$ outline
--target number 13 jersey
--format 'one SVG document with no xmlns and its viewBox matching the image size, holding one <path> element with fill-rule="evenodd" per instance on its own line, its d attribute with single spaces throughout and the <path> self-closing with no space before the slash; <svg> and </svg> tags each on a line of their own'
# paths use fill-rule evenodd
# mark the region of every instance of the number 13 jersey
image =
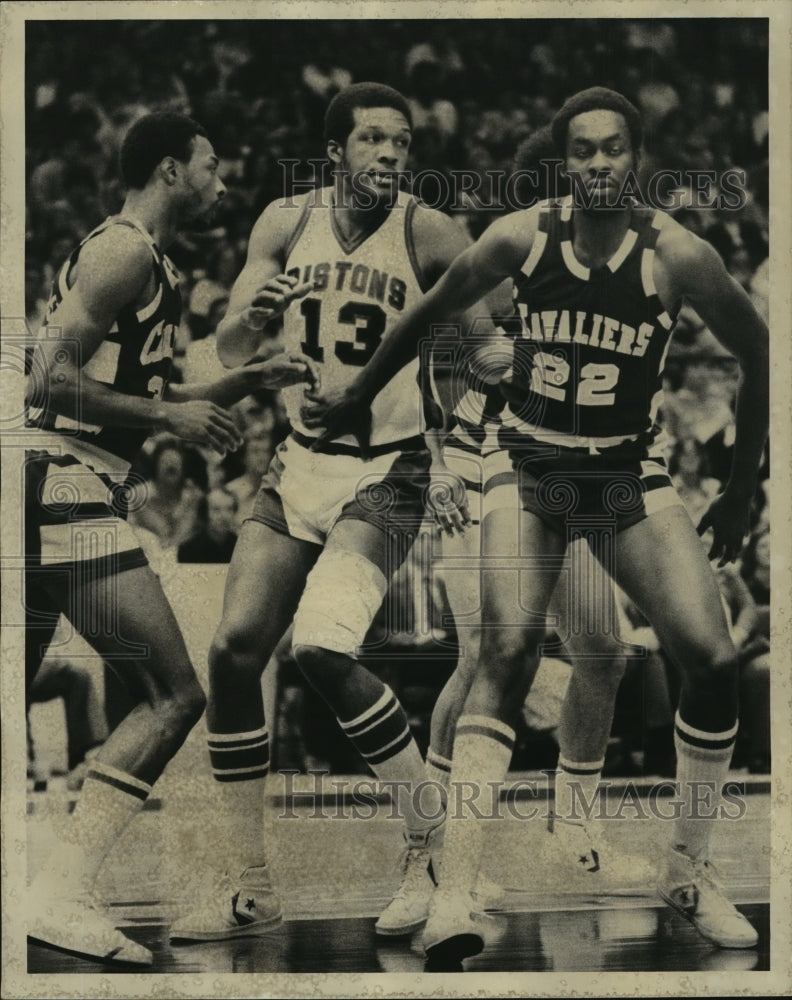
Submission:
<svg viewBox="0 0 792 1000">
<path fill-rule="evenodd" d="M 417 203 L 413 197 L 400 191 L 393 207 L 377 226 L 348 241 L 339 230 L 335 217 L 332 188 L 324 188 L 307 196 L 300 220 L 287 249 L 286 273 L 302 282 L 313 282 L 313 290 L 304 298 L 291 303 L 284 316 L 285 350 L 304 352 L 320 366 L 323 391 L 346 387 L 373 356 L 384 335 L 425 290 L 413 243 L 412 222 Z M 380 446 L 418 435 L 423 429 L 422 405 L 416 383 L 418 360 L 406 365 L 379 393 L 372 404 L 371 445 Z M 299 413 L 304 401 L 304 386 L 294 386 L 281 391 L 292 427 L 305 435 L 317 435 L 304 427 Z M 338 438 L 340 443 L 356 445 L 355 438 L 349 435 Z"/>
<path fill-rule="evenodd" d="M 573 252 L 572 201 L 544 203 L 541 207 L 537 234 L 530 255 L 514 280 L 514 300 L 521 322 L 521 332 L 515 342 L 513 390 L 509 394 L 511 411 L 518 419 L 511 425 L 534 434 L 540 427 L 554 432 L 603 438 L 632 437 L 652 433 L 662 399 L 662 373 L 674 323 L 657 296 L 652 277 L 656 240 L 667 215 L 633 203 L 629 227 L 619 248 L 601 268 L 589 269 L 580 263 Z"/>
</svg>

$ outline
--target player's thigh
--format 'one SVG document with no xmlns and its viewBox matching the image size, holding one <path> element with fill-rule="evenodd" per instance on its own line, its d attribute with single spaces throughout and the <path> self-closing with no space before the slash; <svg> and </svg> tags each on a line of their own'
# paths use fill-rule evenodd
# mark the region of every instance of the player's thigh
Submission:
<svg viewBox="0 0 792 1000">
<path fill-rule="evenodd" d="M 565 563 L 550 600 L 548 624 L 555 630 L 568 655 L 575 657 L 613 657 L 624 654 L 625 647 L 618 639 L 618 622 L 614 590 L 610 575 L 596 557 L 585 540 L 579 537 L 568 546 Z"/>
<path fill-rule="evenodd" d="M 431 567 L 431 573 L 441 578 L 456 631 L 460 649 L 457 671 L 467 675 L 472 675 L 478 659 L 481 625 L 481 526 L 477 524 L 468 526 L 463 534 L 439 537 L 434 547 L 438 554 Z"/>
<path fill-rule="evenodd" d="M 218 632 L 224 636 L 254 641 L 263 661 L 267 661 L 292 620 L 304 589 L 306 577 L 322 551 L 321 546 L 277 531 L 261 522 L 249 520 L 243 524 L 229 567 L 224 593 L 222 617 Z"/>
<path fill-rule="evenodd" d="M 684 508 L 673 506 L 656 512 L 617 535 L 613 568 L 616 582 L 648 618 L 664 650 L 682 667 L 691 660 L 698 662 L 728 652 L 732 647 L 718 585 L 700 538 Z"/>
<path fill-rule="evenodd" d="M 122 674 L 133 671 L 142 682 L 150 696 L 170 696 L 182 687 L 195 682 L 195 675 L 178 622 L 156 576 L 149 566 L 138 566 L 119 573 L 92 578 L 89 572 L 77 574 L 68 607 L 62 609 L 76 629 L 105 661 Z"/>
<path fill-rule="evenodd" d="M 481 657 L 483 661 L 499 655 L 517 655 L 522 651 L 534 653 L 544 634 L 547 609 L 562 566 L 565 541 L 562 535 L 529 511 L 502 508 L 488 512 L 483 524 L 482 548 L 485 561 L 481 576 L 482 590 Z"/>
</svg>

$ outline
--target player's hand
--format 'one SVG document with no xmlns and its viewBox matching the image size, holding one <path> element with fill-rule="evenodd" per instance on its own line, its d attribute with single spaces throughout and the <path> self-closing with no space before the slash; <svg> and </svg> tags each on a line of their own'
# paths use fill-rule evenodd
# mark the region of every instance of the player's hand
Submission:
<svg viewBox="0 0 792 1000">
<path fill-rule="evenodd" d="M 260 330 L 272 320 L 283 314 L 290 304 L 297 299 L 304 297 L 314 287 L 313 282 L 299 283 L 297 277 L 281 274 L 267 280 L 255 291 L 250 305 L 242 314 L 244 324 L 253 330 Z"/>
<path fill-rule="evenodd" d="M 722 567 L 736 559 L 742 549 L 745 537 L 749 534 L 749 518 L 752 497 L 730 491 L 728 487 L 718 495 L 701 518 L 697 527 L 698 534 L 703 535 L 708 529 L 712 529 L 713 539 L 708 555 L 709 560 L 718 560 L 718 567 Z"/>
<path fill-rule="evenodd" d="M 303 382 L 307 382 L 312 392 L 317 392 L 321 386 L 321 375 L 318 367 L 312 359 L 300 353 L 289 353 L 281 352 L 262 362 L 258 362 L 246 366 L 247 370 L 254 373 L 260 381 L 256 388 L 273 390 L 279 389 Z"/>
<path fill-rule="evenodd" d="M 362 399 L 348 387 L 344 390 L 329 390 L 322 394 L 312 391 L 305 392 L 306 401 L 301 410 L 301 419 L 307 428 L 324 430 L 312 446 L 313 451 L 322 451 L 324 446 L 341 436 L 349 434 L 356 438 L 362 458 L 367 459 L 370 454 L 370 440 L 372 417 L 369 402 Z"/>
<path fill-rule="evenodd" d="M 235 451 L 243 442 L 242 436 L 229 412 L 216 404 L 207 400 L 192 400 L 184 402 L 166 404 L 164 423 L 166 429 L 181 439 L 209 447 L 222 454 L 228 451 Z"/>
<path fill-rule="evenodd" d="M 467 496 L 464 484 L 460 478 L 453 473 L 443 464 L 434 463 L 430 471 L 430 484 L 428 488 L 427 507 L 440 532 L 444 532 L 451 537 L 456 533 L 463 535 L 466 527 L 471 521 L 467 503 Z"/>
</svg>

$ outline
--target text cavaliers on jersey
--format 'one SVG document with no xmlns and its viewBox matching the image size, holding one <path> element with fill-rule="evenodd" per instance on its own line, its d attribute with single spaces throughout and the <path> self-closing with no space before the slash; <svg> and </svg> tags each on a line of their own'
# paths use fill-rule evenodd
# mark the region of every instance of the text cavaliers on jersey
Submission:
<svg viewBox="0 0 792 1000">
<path fill-rule="evenodd" d="M 626 437 L 652 432 L 662 400 L 662 373 L 674 323 L 657 296 L 652 275 L 656 240 L 667 215 L 634 203 L 629 227 L 619 248 L 602 267 L 592 270 L 581 264 L 574 255 L 571 229 L 572 205 L 568 202 L 546 202 L 542 207 L 534 246 L 514 284 L 514 298 L 522 329 L 514 346 L 514 382 L 523 400 L 509 404 L 512 411 L 523 423 L 560 432 L 593 437 Z"/>
<path fill-rule="evenodd" d="M 284 315 L 285 350 L 304 352 L 321 366 L 322 386 L 326 390 L 346 387 L 370 359 L 390 326 L 426 289 L 415 254 L 412 221 L 418 202 L 410 195 L 400 192 L 396 203 L 376 229 L 362 233 L 349 243 L 335 225 L 331 191 L 327 189 L 306 195 L 302 215 L 287 250 L 286 274 L 315 285 L 306 297 L 291 304 Z M 422 431 L 422 406 L 416 387 L 417 359 L 400 371 L 379 393 L 372 404 L 371 444 L 382 445 L 414 436 Z M 296 386 L 281 391 L 292 426 L 303 434 L 310 434 L 299 418 L 304 388 Z M 356 440 L 349 434 L 338 440 L 356 446 Z"/>
</svg>

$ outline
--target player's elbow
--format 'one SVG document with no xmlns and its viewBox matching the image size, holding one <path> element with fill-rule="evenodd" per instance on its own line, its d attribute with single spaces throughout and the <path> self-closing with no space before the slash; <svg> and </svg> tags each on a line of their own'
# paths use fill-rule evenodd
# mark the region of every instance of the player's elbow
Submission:
<svg viewBox="0 0 792 1000">
<path fill-rule="evenodd" d="M 239 324 L 226 317 L 218 326 L 216 333 L 216 349 L 219 360 L 227 368 L 236 368 L 249 360 L 253 353 L 252 345 L 244 343 L 240 336 Z"/>
</svg>

